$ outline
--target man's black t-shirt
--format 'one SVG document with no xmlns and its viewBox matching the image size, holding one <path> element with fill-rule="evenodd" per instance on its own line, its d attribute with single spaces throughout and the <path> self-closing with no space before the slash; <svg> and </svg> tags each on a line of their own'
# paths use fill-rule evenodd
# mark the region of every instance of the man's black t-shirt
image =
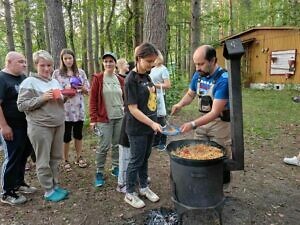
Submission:
<svg viewBox="0 0 300 225">
<path fill-rule="evenodd" d="M 138 109 L 144 113 L 148 117 L 153 121 L 157 121 L 156 106 L 156 92 L 151 91 L 151 89 L 155 89 L 153 84 L 148 74 L 139 74 L 135 71 L 131 71 L 127 76 L 125 82 L 125 110 L 127 114 L 126 119 L 126 133 L 129 135 L 136 136 L 143 135 L 152 134 L 153 132 L 152 128 L 145 124 L 139 121 L 130 113 L 128 109 L 128 105 L 137 105 Z"/>
<path fill-rule="evenodd" d="M 19 86 L 21 83 L 26 77 L 25 75 L 18 76 L 14 76 L 5 72 L 1 71 L 0 72 L 0 102 L 5 119 L 9 126 L 14 127 L 21 127 L 26 126 L 27 122 L 26 123 L 26 118 L 24 112 L 20 112 L 17 107 L 17 101 L 19 90 Z"/>
</svg>

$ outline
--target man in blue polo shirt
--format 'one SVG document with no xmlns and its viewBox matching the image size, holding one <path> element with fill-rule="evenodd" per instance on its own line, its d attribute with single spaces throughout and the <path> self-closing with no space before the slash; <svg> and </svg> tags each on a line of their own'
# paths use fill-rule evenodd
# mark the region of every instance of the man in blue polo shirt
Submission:
<svg viewBox="0 0 300 225">
<path fill-rule="evenodd" d="M 193 59 L 196 69 L 190 84 L 189 89 L 182 99 L 172 107 L 171 115 L 175 114 L 183 107 L 190 104 L 196 96 L 199 101 L 199 106 L 200 116 L 193 121 L 184 123 L 179 129 L 184 133 L 196 128 L 195 137 L 198 139 L 208 141 L 214 141 L 225 148 L 227 152 L 227 156 L 231 158 L 230 144 L 231 146 L 231 138 L 229 118 L 230 118 L 229 107 L 228 73 L 217 64 L 216 51 L 211 45 L 202 45 L 195 50 L 193 57 Z"/>
</svg>

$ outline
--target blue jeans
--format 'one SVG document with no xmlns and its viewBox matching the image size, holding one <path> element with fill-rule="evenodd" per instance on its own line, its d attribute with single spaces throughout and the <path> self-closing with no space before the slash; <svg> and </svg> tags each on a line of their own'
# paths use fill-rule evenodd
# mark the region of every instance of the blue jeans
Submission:
<svg viewBox="0 0 300 225">
<path fill-rule="evenodd" d="M 149 134 L 151 135 L 134 136 L 128 135 L 129 138 L 131 155 L 127 170 L 127 176 L 126 187 L 127 193 L 131 193 L 135 192 L 136 185 L 139 183 L 140 188 L 144 188 L 148 186 L 147 182 L 148 174 L 148 160 L 150 156 L 151 152 L 152 144 L 154 135 Z"/>
</svg>

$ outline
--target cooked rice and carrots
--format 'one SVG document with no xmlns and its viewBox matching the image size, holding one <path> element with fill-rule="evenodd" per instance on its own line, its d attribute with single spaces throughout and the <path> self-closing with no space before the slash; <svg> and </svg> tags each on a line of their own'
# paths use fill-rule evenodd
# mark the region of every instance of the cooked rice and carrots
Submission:
<svg viewBox="0 0 300 225">
<path fill-rule="evenodd" d="M 197 160 L 209 160 L 219 158 L 223 156 L 224 155 L 222 151 L 219 148 L 207 145 L 201 144 L 197 144 L 199 145 L 188 146 L 184 146 L 186 147 L 179 148 L 172 152 L 170 153 L 178 157 L 183 158 Z"/>
</svg>

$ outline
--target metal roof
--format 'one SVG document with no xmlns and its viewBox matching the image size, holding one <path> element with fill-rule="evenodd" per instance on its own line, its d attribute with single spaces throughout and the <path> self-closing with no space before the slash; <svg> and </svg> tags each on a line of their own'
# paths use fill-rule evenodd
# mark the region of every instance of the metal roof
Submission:
<svg viewBox="0 0 300 225">
<path fill-rule="evenodd" d="M 249 29 L 239 33 L 226 37 L 222 39 L 220 39 L 220 41 L 221 43 L 225 41 L 226 40 L 234 38 L 236 38 L 243 35 L 247 33 L 253 32 L 257 30 L 299 30 L 300 32 L 300 27 L 251 27 L 253 28 L 249 28 Z"/>
</svg>

